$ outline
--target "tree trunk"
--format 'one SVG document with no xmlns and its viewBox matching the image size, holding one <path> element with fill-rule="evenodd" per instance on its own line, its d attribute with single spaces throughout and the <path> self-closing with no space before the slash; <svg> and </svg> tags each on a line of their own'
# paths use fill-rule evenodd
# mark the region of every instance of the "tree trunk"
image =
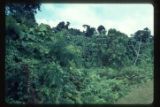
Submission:
<svg viewBox="0 0 160 107">
<path fill-rule="evenodd" d="M 141 40 L 138 45 L 138 50 L 136 51 L 135 49 L 136 53 L 136 59 L 134 60 L 134 64 L 132 65 L 136 65 L 138 59 L 140 54 L 139 55 L 141 48 L 141 43 L 142 45 Z"/>
</svg>

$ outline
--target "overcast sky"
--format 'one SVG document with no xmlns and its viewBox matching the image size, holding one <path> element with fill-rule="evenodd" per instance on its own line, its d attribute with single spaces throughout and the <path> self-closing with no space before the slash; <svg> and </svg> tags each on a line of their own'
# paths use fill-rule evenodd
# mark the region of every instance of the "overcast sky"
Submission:
<svg viewBox="0 0 160 107">
<path fill-rule="evenodd" d="M 114 28 L 122 32 L 127 34 L 129 36 L 134 33 L 138 30 L 142 30 L 143 28 L 148 27 L 151 31 L 152 36 L 153 34 L 153 27 L 154 17 L 153 6 L 150 4 L 81 4 L 54 4 L 56 3 L 52 4 L 53 3 L 47 4 L 46 3 L 41 5 L 41 11 L 39 11 L 36 15 L 36 20 L 40 25 L 40 23 L 44 23 L 50 25 L 51 27 L 55 27 L 59 22 L 63 21 L 67 22 L 68 21 L 71 23 L 69 28 L 77 28 L 83 31 L 85 29 L 81 26 L 84 24 L 87 24 L 91 26 L 96 28 L 100 25 L 103 25 L 107 30 L 111 28 Z"/>
</svg>

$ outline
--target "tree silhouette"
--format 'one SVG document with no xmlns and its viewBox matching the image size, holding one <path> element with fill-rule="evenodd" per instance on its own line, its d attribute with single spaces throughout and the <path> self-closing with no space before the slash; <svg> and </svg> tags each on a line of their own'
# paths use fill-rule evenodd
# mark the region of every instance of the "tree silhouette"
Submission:
<svg viewBox="0 0 160 107">
<path fill-rule="evenodd" d="M 65 29 L 69 29 L 68 28 L 70 24 L 70 22 L 67 22 L 66 26 L 65 24 Z"/>
<path fill-rule="evenodd" d="M 88 25 L 83 25 L 84 28 L 86 28 L 85 35 L 87 37 L 92 37 L 93 33 L 94 35 L 95 29 L 96 28 L 91 27 Z"/>
<path fill-rule="evenodd" d="M 106 32 L 105 27 L 102 25 L 100 25 L 97 29 L 100 35 L 101 34 L 105 34 Z"/>
<path fill-rule="evenodd" d="M 66 22 L 68 23 L 66 25 L 64 21 L 60 22 L 56 27 L 56 31 L 61 31 L 63 29 L 67 29 L 67 31 L 70 24 L 70 22 Z"/>
</svg>

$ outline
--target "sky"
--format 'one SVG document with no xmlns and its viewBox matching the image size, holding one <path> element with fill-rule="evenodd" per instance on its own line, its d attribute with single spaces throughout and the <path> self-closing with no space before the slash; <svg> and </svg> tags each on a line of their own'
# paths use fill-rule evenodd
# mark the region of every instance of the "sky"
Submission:
<svg viewBox="0 0 160 107">
<path fill-rule="evenodd" d="M 75 4 L 71 3 L 69 4 L 65 3 L 61 4 L 55 3 L 45 3 L 41 5 L 41 11 L 38 11 L 35 17 L 38 24 L 44 23 L 50 25 L 51 27 L 55 27 L 58 23 L 62 21 L 67 22 L 69 20 L 70 24 L 69 28 L 73 28 L 80 29 L 82 32 L 84 29 L 82 25 L 87 24 L 91 26 L 96 28 L 100 25 L 103 25 L 107 30 L 111 28 L 113 28 L 126 34 L 129 36 L 139 30 L 143 30 L 147 26 L 151 31 L 152 36 L 154 34 L 153 29 L 154 17 L 154 13 L 153 6 L 150 4 L 101 4 L 86 4 L 80 3 Z"/>
</svg>

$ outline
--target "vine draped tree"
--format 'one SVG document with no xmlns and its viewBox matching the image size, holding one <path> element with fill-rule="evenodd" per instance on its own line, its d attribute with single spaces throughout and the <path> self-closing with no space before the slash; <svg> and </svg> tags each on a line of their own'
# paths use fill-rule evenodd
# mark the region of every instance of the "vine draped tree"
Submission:
<svg viewBox="0 0 160 107">
<path fill-rule="evenodd" d="M 142 51 L 144 47 L 144 45 L 146 45 L 149 41 L 151 37 L 151 34 L 149 29 L 147 28 L 142 29 L 144 30 L 139 30 L 133 35 L 132 36 L 129 42 L 129 47 L 133 50 L 135 57 L 133 63 L 135 65 L 136 65 L 138 60 L 142 53 Z"/>
</svg>

